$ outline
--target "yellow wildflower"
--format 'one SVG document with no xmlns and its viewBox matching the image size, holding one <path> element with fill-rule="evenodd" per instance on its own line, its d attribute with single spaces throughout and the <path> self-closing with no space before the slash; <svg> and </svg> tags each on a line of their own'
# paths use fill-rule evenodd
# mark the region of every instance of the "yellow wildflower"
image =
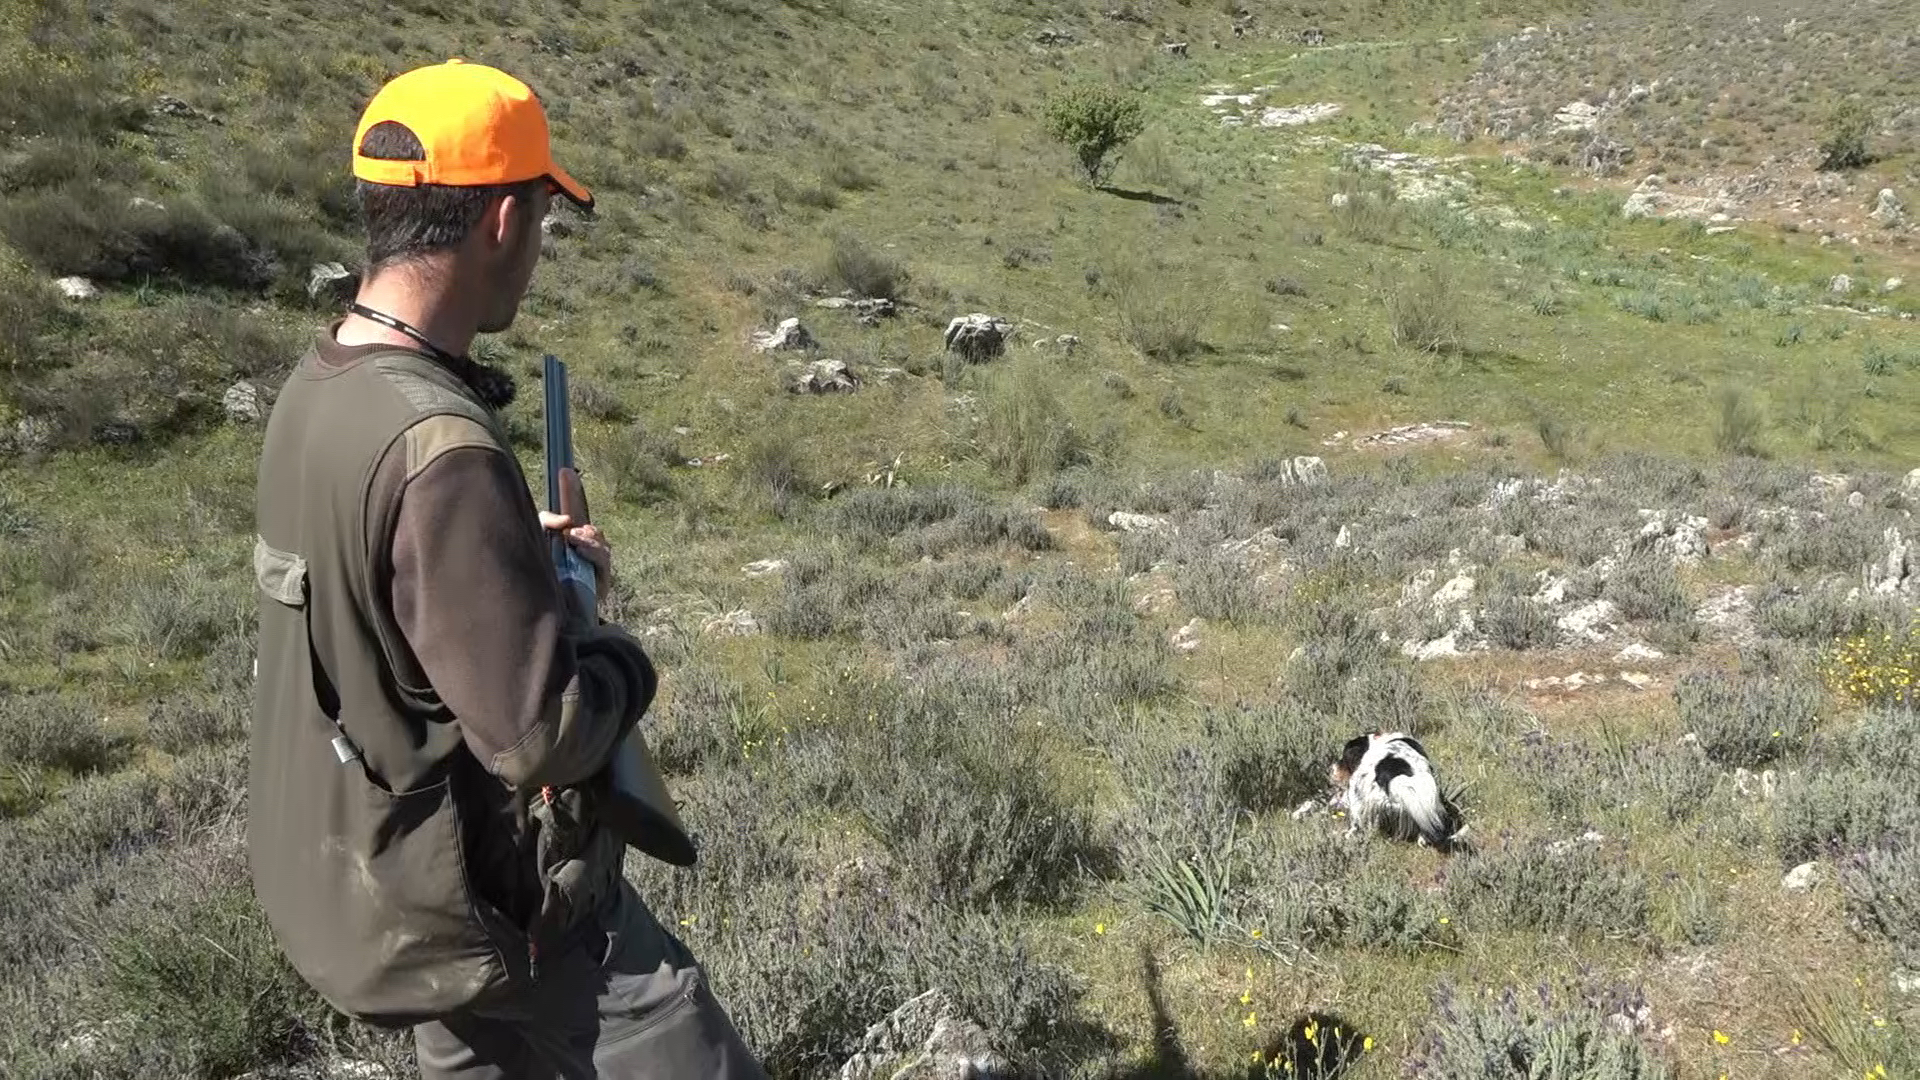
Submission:
<svg viewBox="0 0 1920 1080">
<path fill-rule="evenodd" d="M 1250 1029 L 1256 1025 L 1257 1021 L 1257 1016 L 1255 1012 L 1250 1011 L 1242 1021 L 1244 1026 Z"/>
<path fill-rule="evenodd" d="M 1097 935 L 1104 935 L 1106 928 L 1104 922 L 1096 922 L 1094 929 L 1094 933 Z"/>
<path fill-rule="evenodd" d="M 1375 1045 L 1374 1040 L 1370 1035 L 1363 1038 L 1362 1047 L 1363 1052 L 1371 1052 Z"/>
<path fill-rule="evenodd" d="M 1722 1045 L 1726 1045 L 1730 1043 L 1730 1036 L 1723 1032 L 1717 1029 L 1712 1032 L 1713 1039 L 1716 1043 Z"/>
</svg>

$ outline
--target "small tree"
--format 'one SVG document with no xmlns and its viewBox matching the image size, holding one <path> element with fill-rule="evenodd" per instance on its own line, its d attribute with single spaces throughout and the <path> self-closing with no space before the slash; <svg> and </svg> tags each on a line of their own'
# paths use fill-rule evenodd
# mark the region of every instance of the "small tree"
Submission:
<svg viewBox="0 0 1920 1080">
<path fill-rule="evenodd" d="M 1073 150 L 1081 171 L 1090 184 L 1102 184 L 1110 174 L 1113 166 L 1110 156 L 1140 134 L 1145 125 L 1142 105 L 1136 97 L 1123 91 L 1103 86 L 1083 86 L 1055 96 L 1048 102 L 1045 115 L 1046 134 Z"/>
<path fill-rule="evenodd" d="M 1825 136 L 1820 147 L 1822 159 L 1819 167 L 1824 170 L 1843 170 L 1859 168 L 1868 164 L 1874 159 L 1866 142 L 1872 128 L 1872 118 L 1865 106 L 1858 102 L 1848 101 L 1838 106 L 1829 118 Z"/>
</svg>

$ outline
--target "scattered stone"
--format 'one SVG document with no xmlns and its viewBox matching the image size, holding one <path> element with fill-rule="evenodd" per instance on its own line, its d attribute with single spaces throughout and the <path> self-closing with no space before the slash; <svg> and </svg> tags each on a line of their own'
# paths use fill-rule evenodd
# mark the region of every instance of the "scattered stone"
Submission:
<svg viewBox="0 0 1920 1080">
<path fill-rule="evenodd" d="M 1201 646 L 1200 632 L 1204 625 L 1204 621 L 1196 616 L 1173 634 L 1170 640 L 1171 645 L 1176 651 L 1184 654 L 1196 651 Z"/>
<path fill-rule="evenodd" d="M 1074 37 L 1070 32 L 1053 28 L 1046 28 L 1035 33 L 1033 39 L 1036 44 L 1048 47 L 1070 45 L 1075 41 Z"/>
<path fill-rule="evenodd" d="M 1064 352 L 1070 356 L 1076 352 L 1081 342 L 1077 336 L 1070 334 L 1058 335 L 1054 343 Z"/>
<path fill-rule="evenodd" d="M 1347 193 L 1341 192 L 1335 192 L 1329 198 L 1329 205 L 1334 209 L 1344 208 L 1350 204 L 1350 197 Z"/>
<path fill-rule="evenodd" d="M 981 312 L 953 318 L 946 329 L 944 337 L 947 350 L 971 362 L 982 363 L 1004 354 L 1007 340 L 1014 334 L 1013 323 Z"/>
<path fill-rule="evenodd" d="M 1516 558 L 1525 554 L 1528 544 L 1525 534 L 1507 534 L 1494 537 L 1494 549 L 1497 556 L 1503 558 Z"/>
<path fill-rule="evenodd" d="M 1464 603 L 1472 597 L 1476 584 L 1471 574 L 1463 571 L 1440 587 L 1429 600 L 1430 606 L 1436 610 L 1442 610 Z"/>
<path fill-rule="evenodd" d="M 809 350 L 817 347 L 817 342 L 797 318 L 789 318 L 780 322 L 774 330 L 755 332 L 752 337 L 752 347 L 755 352 Z"/>
<path fill-rule="evenodd" d="M 1899 277 L 1890 277 L 1884 283 L 1881 288 L 1881 292 L 1885 294 L 1890 294 L 1901 288 L 1904 283 L 1903 279 Z"/>
<path fill-rule="evenodd" d="M 852 308 L 855 302 L 852 298 L 844 296 L 833 296 L 819 299 L 814 302 L 816 307 L 832 310 L 839 310 Z"/>
<path fill-rule="evenodd" d="M 549 212 L 542 220 L 541 227 L 542 234 L 558 238 L 565 238 L 571 236 L 575 231 L 574 226 L 570 221 L 553 211 Z"/>
<path fill-rule="evenodd" d="M 1648 673 L 1640 672 L 1623 672 L 1620 676 L 1620 680 L 1635 689 L 1643 691 L 1653 688 L 1657 683 L 1657 679 Z"/>
<path fill-rule="evenodd" d="M 1593 829 L 1588 829 L 1579 837 L 1551 842 L 1547 845 L 1547 849 L 1551 854 L 1560 855 L 1573 850 L 1582 845 L 1596 846 L 1604 843 L 1606 839 L 1605 835 Z"/>
<path fill-rule="evenodd" d="M 1354 440 L 1354 445 L 1372 447 L 1413 445 L 1452 440 L 1473 429 L 1471 423 L 1456 421 L 1440 421 L 1402 426 L 1360 437 Z"/>
<path fill-rule="evenodd" d="M 1558 628 L 1576 643 L 1598 643 L 1604 641 L 1612 630 L 1617 611 L 1616 605 L 1611 601 L 1602 599 L 1589 602 L 1561 616 L 1557 621 Z"/>
<path fill-rule="evenodd" d="M 256 381 L 243 379 L 230 386 L 222 396 L 222 405 L 228 420 L 235 423 L 252 424 L 265 422 L 271 411 L 272 393 L 266 386 Z"/>
<path fill-rule="evenodd" d="M 1281 484 L 1288 486 L 1318 486 L 1326 484 L 1329 480 L 1329 471 L 1323 458 L 1316 456 L 1298 456 L 1281 461 L 1278 479 Z"/>
<path fill-rule="evenodd" d="M 867 326 L 877 325 L 880 319 L 894 317 L 898 312 L 898 307 L 893 300 L 886 298 L 866 298 L 853 300 L 852 306 L 857 320 Z"/>
<path fill-rule="evenodd" d="M 1665 511 L 1644 510 L 1638 511 L 1645 521 L 1632 546 L 1651 547 L 1654 553 L 1669 558 L 1676 566 L 1700 562 L 1710 551 L 1705 537 L 1708 524 L 1706 518 L 1693 515 L 1680 515 L 1670 520 Z"/>
<path fill-rule="evenodd" d="M 1343 106 L 1337 103 L 1321 102 L 1309 104 L 1285 107 L 1268 107 L 1259 114 L 1255 121 L 1258 126 L 1268 128 L 1301 126 L 1335 118 L 1343 112 Z"/>
<path fill-rule="evenodd" d="M 850 393 L 858 389 L 859 381 L 842 361 L 830 359 L 820 359 L 804 365 L 791 365 L 785 374 L 786 388 L 790 393 L 807 394 Z"/>
<path fill-rule="evenodd" d="M 702 624 L 702 632 L 710 636 L 723 637 L 737 637 L 758 635 L 761 631 L 761 627 L 753 613 L 745 608 L 710 617 Z"/>
<path fill-rule="evenodd" d="M 782 573 L 788 569 L 789 564 L 787 560 L 781 559 L 766 559 L 753 562 L 743 567 L 743 572 L 747 577 L 756 578 Z"/>
<path fill-rule="evenodd" d="M 993 1050 L 988 1032 L 961 1015 L 946 992 L 936 988 L 909 1000 L 866 1031 L 859 1051 L 842 1066 L 837 1080 L 1012 1080 L 1012 1064 Z"/>
<path fill-rule="evenodd" d="M 1876 204 L 1869 216 L 1883 228 L 1895 228 L 1905 223 L 1905 209 L 1892 188 L 1882 188 L 1878 193 Z"/>
<path fill-rule="evenodd" d="M 1858 510 L 1864 507 L 1866 499 L 1865 494 L 1860 491 L 1854 491 L 1849 494 L 1847 498 L 1847 503 L 1849 508 Z"/>
<path fill-rule="evenodd" d="M 1666 655 L 1659 650 L 1644 644 L 1635 642 L 1630 644 L 1621 650 L 1614 658 L 1615 662 L 1621 663 L 1642 662 L 1663 659 Z"/>
<path fill-rule="evenodd" d="M 358 289 L 358 278 L 340 262 L 323 262 L 314 264 L 310 269 L 307 291 L 310 299 L 318 301 L 324 297 L 333 301 L 344 302 L 353 298 Z"/>
<path fill-rule="evenodd" d="M 153 213 L 164 213 L 166 208 L 163 204 L 155 200 L 139 196 L 135 196 L 129 200 L 128 207 L 132 210 L 145 211 Z"/>
<path fill-rule="evenodd" d="M 1903 486 L 1906 493 L 1911 496 L 1920 495 L 1920 468 L 1915 468 L 1906 475 Z"/>
<path fill-rule="evenodd" d="M 1554 115 L 1555 133 L 1564 134 L 1591 131 L 1597 124 L 1601 116 L 1601 108 L 1583 101 L 1574 101 L 1560 108 Z"/>
<path fill-rule="evenodd" d="M 1144 615 L 1160 615 L 1170 611 L 1177 605 L 1177 593 L 1169 586 L 1161 585 L 1144 591 L 1134 602 L 1134 609 L 1136 613 Z"/>
<path fill-rule="evenodd" d="M 1554 574 L 1550 571 L 1542 570 L 1536 576 L 1537 588 L 1532 597 L 1534 602 L 1546 606 L 1554 606 L 1564 603 L 1566 599 L 1566 593 L 1571 584 L 1570 579 Z"/>
<path fill-rule="evenodd" d="M 1113 511 L 1108 518 L 1108 523 L 1123 532 L 1136 533 L 1162 532 L 1171 529 L 1171 524 L 1165 517 L 1121 511 Z"/>
<path fill-rule="evenodd" d="M 1910 995 L 1915 994 L 1920 994 L 1920 971 L 1905 969 L 1896 969 L 1891 975 L 1890 981 L 1892 986 L 1898 993 Z"/>
<path fill-rule="evenodd" d="M 1777 775 L 1774 769 L 1766 769 L 1756 773 L 1743 767 L 1736 767 L 1733 776 L 1736 793 L 1742 797 L 1769 800 L 1773 798 L 1777 790 Z"/>
<path fill-rule="evenodd" d="M 1883 540 L 1888 546 L 1886 555 L 1863 569 L 1863 585 L 1867 592 L 1882 596 L 1909 595 L 1915 591 L 1916 581 L 1920 579 L 1920 553 L 1914 550 L 1919 541 L 1907 541 L 1898 526 L 1890 526 L 1883 533 Z"/>
<path fill-rule="evenodd" d="M 1171 56 L 1186 57 L 1188 53 L 1189 46 L 1187 42 L 1173 42 L 1162 44 L 1163 52 Z"/>
<path fill-rule="evenodd" d="M 10 429 L 0 428 L 0 454 L 41 455 L 52 449 L 57 429 L 51 421 L 40 417 L 27 416 L 18 419 Z"/>
<path fill-rule="evenodd" d="M 1736 586 L 1726 588 L 1709 596 L 1695 612 L 1694 618 L 1697 623 L 1723 630 L 1736 640 L 1743 640 L 1752 632 L 1752 586 Z"/>
<path fill-rule="evenodd" d="M 1794 867 L 1782 877 L 1782 887 L 1790 891 L 1805 891 L 1811 889 L 1819 878 L 1819 868 L 1816 862 L 1805 862 Z"/>
<path fill-rule="evenodd" d="M 100 289 L 87 278 L 79 276 L 70 276 L 57 279 L 54 284 L 67 300 L 88 301 L 96 299 L 100 296 Z"/>
<path fill-rule="evenodd" d="M 1354 544 L 1353 525 L 1342 525 L 1334 541 L 1334 548 L 1339 549 L 1351 548 Z"/>
<path fill-rule="evenodd" d="M 1252 106 L 1258 98 L 1258 94 L 1251 94 L 1218 93 L 1205 95 L 1201 98 L 1202 104 L 1217 111 L 1223 111 L 1228 102 L 1237 105 L 1243 108 Z"/>
<path fill-rule="evenodd" d="M 214 115 L 198 108 L 173 95 L 164 93 L 155 98 L 154 111 L 162 115 L 213 123 L 221 122 Z"/>
<path fill-rule="evenodd" d="M 1836 295 L 1847 295 L 1852 291 L 1854 283 L 1851 277 L 1845 274 L 1839 274 L 1832 277 L 1828 284 L 1829 291 Z"/>
<path fill-rule="evenodd" d="M 388 1080 L 393 1074 L 383 1065 L 370 1061 L 348 1058 L 333 1058 L 326 1065 L 326 1080 Z"/>
<path fill-rule="evenodd" d="M 1523 680 L 1522 685 L 1529 690 L 1552 690 L 1556 689 L 1575 690 L 1608 682 L 1610 677 L 1605 674 L 1590 674 L 1578 671 L 1566 676 L 1539 677 Z"/>
</svg>

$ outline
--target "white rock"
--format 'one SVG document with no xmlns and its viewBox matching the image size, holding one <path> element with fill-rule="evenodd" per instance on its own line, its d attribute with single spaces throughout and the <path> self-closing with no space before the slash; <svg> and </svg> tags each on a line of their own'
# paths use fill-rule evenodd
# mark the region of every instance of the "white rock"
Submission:
<svg viewBox="0 0 1920 1080">
<path fill-rule="evenodd" d="M 272 392 L 263 384 L 250 380 L 240 380 L 230 386 L 223 395 L 222 404 L 228 419 L 236 423 L 263 423 L 271 411 Z"/>
<path fill-rule="evenodd" d="M 743 569 L 743 573 L 750 578 L 756 578 L 784 572 L 788 569 L 789 563 L 784 559 L 764 559 L 747 564 Z"/>
<path fill-rule="evenodd" d="M 1828 285 L 1829 291 L 1836 295 L 1845 295 L 1851 292 L 1853 288 L 1853 279 L 1847 274 L 1838 274 L 1831 278 Z"/>
<path fill-rule="evenodd" d="M 1889 277 L 1880 289 L 1884 293 L 1891 293 L 1899 289 L 1904 283 L 1903 279 L 1899 277 Z"/>
<path fill-rule="evenodd" d="M 1569 612 L 1556 621 L 1558 628 L 1575 642 L 1596 643 L 1604 641 L 1613 628 L 1613 622 L 1617 613 L 1616 605 L 1611 601 L 1602 599 L 1592 601 Z"/>
<path fill-rule="evenodd" d="M 1458 632 L 1451 631 L 1439 638 L 1423 643 L 1409 641 L 1402 646 L 1402 655 L 1418 662 L 1426 662 L 1462 656 L 1464 653 L 1460 646 Z"/>
<path fill-rule="evenodd" d="M 1333 546 L 1337 549 L 1347 549 L 1352 547 L 1354 542 L 1352 525 L 1343 525 L 1336 536 Z"/>
<path fill-rule="evenodd" d="M 859 386 L 859 380 L 842 360 L 822 359 L 803 365 L 793 365 L 785 375 L 787 390 L 797 394 L 821 394 L 854 392 Z"/>
<path fill-rule="evenodd" d="M 854 302 L 851 298 L 842 296 L 834 296 L 820 299 L 815 301 L 815 307 L 833 310 L 853 308 Z"/>
<path fill-rule="evenodd" d="M 1476 584 L 1475 580 L 1470 574 L 1463 571 L 1448 581 L 1437 590 L 1429 600 L 1430 605 L 1437 610 L 1443 609 L 1466 602 L 1472 597 Z"/>
<path fill-rule="evenodd" d="M 1349 204 L 1350 198 L 1348 194 L 1343 192 L 1336 192 L 1331 195 L 1329 201 L 1330 206 L 1334 208 L 1344 208 Z"/>
<path fill-rule="evenodd" d="M 781 321 L 773 331 L 757 331 L 752 336 L 752 347 L 755 352 L 782 351 L 797 351 L 816 347 L 817 343 L 811 334 L 800 322 L 798 318 L 789 318 Z"/>
<path fill-rule="evenodd" d="M 842 1066 L 837 1080 L 987 1080 L 1011 1074 L 1011 1066 L 993 1050 L 987 1032 L 962 1016 L 949 996 L 937 988 L 910 999 L 865 1032 L 859 1051 Z"/>
<path fill-rule="evenodd" d="M 326 1072 L 328 1080 L 386 1080 L 393 1075 L 386 1067 L 374 1062 L 348 1058 L 334 1058 L 327 1063 Z"/>
<path fill-rule="evenodd" d="M 1575 101 L 1567 104 L 1557 111 L 1554 118 L 1557 133 L 1565 134 L 1593 130 L 1601 116 L 1601 108 L 1583 101 Z"/>
<path fill-rule="evenodd" d="M 542 219 L 541 230 L 544 235 L 560 238 L 564 238 L 573 234 L 574 226 L 570 221 L 551 211 Z"/>
<path fill-rule="evenodd" d="M 1569 579 L 1554 574 L 1550 571 L 1542 570 L 1536 576 L 1537 587 L 1532 599 L 1537 603 L 1550 606 L 1565 603 L 1565 595 L 1570 585 Z"/>
<path fill-rule="evenodd" d="M 1360 437 L 1354 441 L 1356 446 L 1399 446 L 1448 441 L 1461 436 L 1472 429 L 1471 423 L 1459 421 L 1438 421 L 1420 424 L 1406 425 Z"/>
<path fill-rule="evenodd" d="M 702 629 L 708 636 L 727 637 L 750 636 L 759 634 L 762 630 L 752 611 L 745 609 L 738 609 L 707 619 L 703 624 Z"/>
<path fill-rule="evenodd" d="M 1635 642 L 1625 647 L 1614 657 L 1615 661 L 1620 663 L 1641 662 L 1662 659 L 1665 654 L 1658 650 L 1642 643 Z"/>
<path fill-rule="evenodd" d="M 1733 779 L 1736 793 L 1742 797 L 1767 800 L 1773 797 L 1777 789 L 1777 773 L 1770 768 L 1756 773 L 1743 767 L 1739 767 L 1734 770 Z"/>
<path fill-rule="evenodd" d="M 1812 888 L 1819 875 L 1818 863 L 1806 862 L 1791 869 L 1782 877 L 1782 887 L 1791 891 L 1804 891 Z"/>
<path fill-rule="evenodd" d="M 1620 676 L 1621 681 L 1637 690 L 1648 690 L 1657 684 L 1657 680 L 1650 674 L 1642 672 L 1623 672 Z"/>
<path fill-rule="evenodd" d="M 1906 475 L 1903 486 L 1906 493 L 1910 495 L 1920 495 L 1920 468 L 1916 468 Z"/>
<path fill-rule="evenodd" d="M 1905 222 L 1905 210 L 1895 192 L 1890 188 L 1882 188 L 1878 193 L 1875 207 L 1870 213 L 1870 217 L 1884 228 L 1895 228 Z"/>
<path fill-rule="evenodd" d="M 1848 506 L 1853 509 L 1860 509 L 1864 507 L 1866 498 L 1863 492 L 1855 491 L 1849 494 L 1847 500 Z"/>
<path fill-rule="evenodd" d="M 1133 533 L 1146 533 L 1168 531 L 1172 526 L 1165 517 L 1114 510 L 1108 517 L 1108 523 L 1124 532 Z"/>
<path fill-rule="evenodd" d="M 1330 119 L 1339 116 L 1344 108 L 1338 103 L 1321 102 L 1312 104 L 1287 107 L 1268 107 L 1261 112 L 1256 121 L 1259 126 L 1268 128 L 1300 126 Z"/>
<path fill-rule="evenodd" d="M 343 301 L 352 297 L 358 286 L 358 278 L 340 262 L 323 262 L 314 264 L 310 269 L 307 291 L 310 299 L 319 300 L 324 296 Z"/>
<path fill-rule="evenodd" d="M 1200 632 L 1204 625 L 1204 621 L 1197 617 L 1192 619 L 1171 636 L 1170 643 L 1175 650 L 1183 654 L 1196 651 L 1201 646 Z"/>
<path fill-rule="evenodd" d="M 974 313 L 952 319 L 945 330 L 944 339 L 947 350 L 973 362 L 982 362 L 1003 355 L 1007 341 L 1014 332 L 1014 325 L 1006 319 L 982 313 Z"/>
<path fill-rule="evenodd" d="M 1896 992 L 1909 995 L 1920 994 L 1920 972 L 1907 969 L 1897 969 L 1892 972 L 1890 981 L 1893 988 Z"/>
<path fill-rule="evenodd" d="M 92 281 L 80 276 L 70 276 L 57 279 L 53 285 L 68 299 L 82 301 L 94 300 L 100 296 L 100 290 Z"/>
</svg>

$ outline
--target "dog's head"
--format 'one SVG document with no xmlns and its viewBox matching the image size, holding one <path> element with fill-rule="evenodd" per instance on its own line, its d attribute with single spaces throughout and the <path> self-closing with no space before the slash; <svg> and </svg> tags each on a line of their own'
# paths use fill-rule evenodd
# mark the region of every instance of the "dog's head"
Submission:
<svg viewBox="0 0 1920 1080">
<path fill-rule="evenodd" d="M 1379 737 L 1379 733 L 1374 732 L 1355 737 L 1346 743 L 1340 757 L 1329 769 L 1329 779 L 1337 786 L 1344 787 L 1360 764 L 1375 739 Z"/>
</svg>

